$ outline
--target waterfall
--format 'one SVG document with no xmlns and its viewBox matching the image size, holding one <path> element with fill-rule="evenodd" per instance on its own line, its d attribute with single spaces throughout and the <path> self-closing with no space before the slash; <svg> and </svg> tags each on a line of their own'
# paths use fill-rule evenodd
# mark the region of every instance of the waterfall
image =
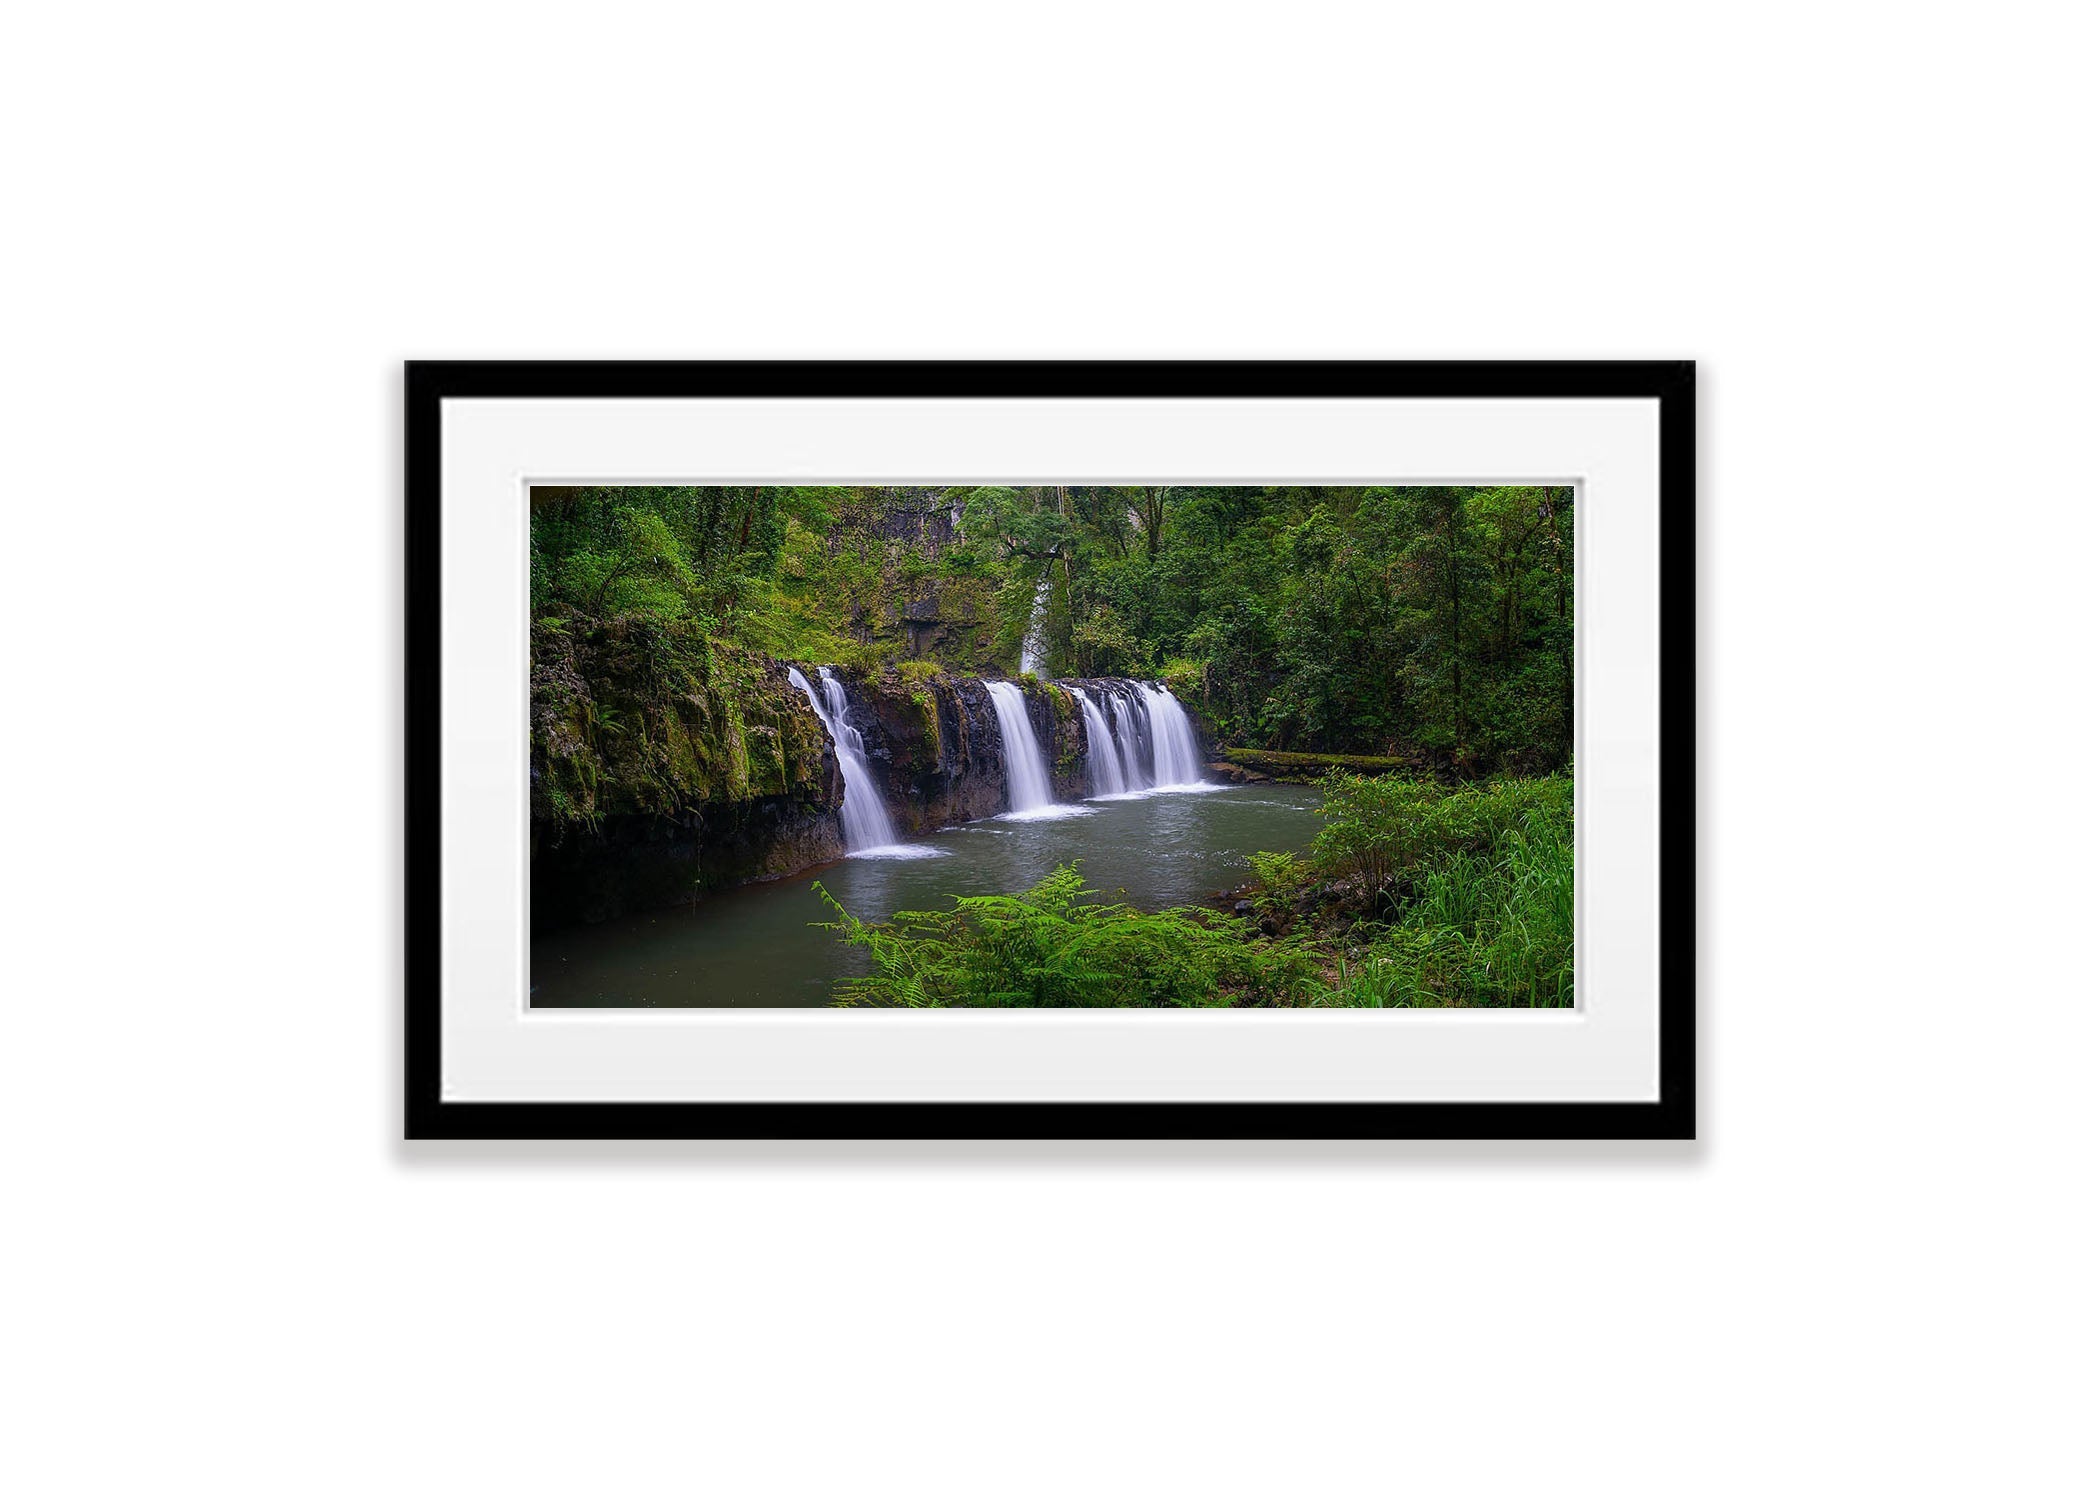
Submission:
<svg viewBox="0 0 2100 1500">
<path fill-rule="evenodd" d="M 1027 712 L 1025 698 L 1020 688 L 1012 682 L 985 681 L 994 708 L 1003 745 L 1010 813 L 1034 813 L 1052 806 L 1053 798 L 1048 773 Z"/>
<path fill-rule="evenodd" d="M 1164 790 L 1196 790 L 1205 787 L 1194 728 L 1180 702 L 1162 686 L 1119 679 L 1096 680 L 1087 688 L 1065 684 L 1082 706 L 1086 731 L 1091 794 L 1095 798 Z M 1105 706 L 1095 704 L 1096 694 L 1106 700 Z"/>
<path fill-rule="evenodd" d="M 1019 671 L 1024 674 L 1040 674 L 1044 665 L 1045 654 L 1044 641 L 1048 598 L 1051 588 L 1051 581 L 1046 571 L 1036 590 L 1030 618 L 1022 644 Z"/>
<path fill-rule="evenodd" d="M 790 682 L 801 691 L 825 727 L 833 743 L 845 787 L 842 821 L 847 852 L 860 852 L 896 845 L 896 833 L 868 771 L 862 735 L 846 719 L 847 704 L 844 689 L 827 668 L 819 668 L 823 687 L 823 703 L 799 669 L 788 668 Z"/>
<path fill-rule="evenodd" d="M 1116 679 L 1092 681 L 1090 689 L 1064 684 L 1082 710 L 1091 797 L 1116 797 L 1155 791 L 1192 791 L 1205 789 L 1194 728 L 1178 700 L 1160 685 Z M 869 769 L 863 735 L 849 723 L 846 690 L 829 668 L 819 668 L 820 682 L 814 685 L 792 666 L 787 675 L 822 722 L 833 744 L 845 789 L 841 815 L 847 853 L 885 858 L 933 857 L 946 851 L 928 844 L 901 844 Z M 984 680 L 1002 746 L 1009 818 L 1025 822 L 1085 815 L 1094 809 L 1056 802 L 1045 757 L 1020 686 L 1010 681 Z"/>
<path fill-rule="evenodd" d="M 1092 794 L 1096 796 L 1123 794 L 1127 788 L 1113 733 L 1106 717 L 1084 690 L 1074 687 L 1069 689 L 1082 707 L 1087 743 L 1087 756 Z"/>
<path fill-rule="evenodd" d="M 1124 682 L 1113 685 L 1110 691 L 1110 704 L 1114 716 L 1117 747 L 1127 788 L 1134 791 L 1148 786 L 1152 783 L 1144 764 L 1144 715 L 1135 703 L 1135 685 Z"/>
<path fill-rule="evenodd" d="M 1154 785 L 1160 787 L 1194 785 L 1203 781 L 1193 728 L 1184 710 L 1172 693 L 1157 685 L 1139 684 L 1137 689 L 1145 704 L 1151 729 L 1154 755 Z"/>
</svg>

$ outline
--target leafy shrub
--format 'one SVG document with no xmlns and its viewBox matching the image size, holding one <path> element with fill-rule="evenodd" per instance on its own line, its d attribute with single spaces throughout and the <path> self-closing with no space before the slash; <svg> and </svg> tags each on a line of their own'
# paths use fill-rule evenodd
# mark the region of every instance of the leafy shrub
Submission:
<svg viewBox="0 0 2100 1500">
<path fill-rule="evenodd" d="M 1205 686 L 1204 664 L 1200 661 L 1185 657 L 1173 657 L 1161 664 L 1158 675 L 1163 684 L 1185 700 L 1200 700 Z"/>
<path fill-rule="evenodd" d="M 1384 890 L 1407 842 L 1409 826 L 1436 794 L 1432 786 L 1398 777 L 1364 777 L 1336 771 L 1321 780 L 1323 799 L 1320 811 L 1325 823 L 1312 848 L 1325 867 L 1340 873 L 1354 873 L 1362 882 L 1368 896 Z"/>
<path fill-rule="evenodd" d="M 1309 867 L 1291 853 L 1256 852 L 1248 857 L 1256 878 L 1256 887 L 1252 900 L 1257 910 L 1266 915 L 1277 915 L 1289 907 L 1306 884 L 1310 873 Z"/>
<path fill-rule="evenodd" d="M 1119 613 L 1108 605 L 1097 603 L 1090 612 L 1071 621 L 1071 639 L 1076 665 L 1083 674 L 1091 676 L 1143 676 L 1151 655 Z"/>
<path fill-rule="evenodd" d="M 1572 816 L 1572 782 L 1564 777 L 1464 785 L 1455 788 L 1400 776 L 1363 776 L 1336 771 L 1321 780 L 1325 826 L 1313 843 L 1314 855 L 1332 872 L 1354 874 L 1364 882 L 1367 895 L 1384 889 L 1397 874 L 1458 852 L 1486 853 L 1506 831 L 1520 826 L 1535 809 L 1559 810 L 1564 817 Z"/>
<path fill-rule="evenodd" d="M 633 610 L 665 618 L 681 613 L 697 580 L 683 548 L 660 514 L 630 504 L 617 507 L 600 546 L 576 550 L 563 560 L 557 574 L 556 596 L 599 616 Z"/>
</svg>

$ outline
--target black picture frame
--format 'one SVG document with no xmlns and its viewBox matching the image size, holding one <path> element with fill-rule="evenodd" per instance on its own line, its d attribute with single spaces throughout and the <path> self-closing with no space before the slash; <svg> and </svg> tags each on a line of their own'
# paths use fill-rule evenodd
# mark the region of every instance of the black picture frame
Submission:
<svg viewBox="0 0 2100 1500">
<path fill-rule="evenodd" d="M 1494 362 L 408 362 L 405 371 L 406 704 L 405 1133 L 409 1139 L 933 1139 L 1578 1139 L 1695 1138 L 1695 367 L 1691 361 Z M 1134 1102 L 810 1103 L 460 1102 L 441 1098 L 440 867 L 440 413 L 443 400 L 476 397 L 585 399 L 711 397 L 823 398 L 1656 398 L 1660 412 L 1660 990 L 1658 1100 L 1638 1103 Z"/>
</svg>

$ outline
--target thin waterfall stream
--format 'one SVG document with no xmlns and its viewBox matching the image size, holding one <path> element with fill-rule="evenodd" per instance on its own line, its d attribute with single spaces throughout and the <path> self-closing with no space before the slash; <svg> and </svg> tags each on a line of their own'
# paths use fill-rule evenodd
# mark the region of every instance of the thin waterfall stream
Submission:
<svg viewBox="0 0 2100 1500">
<path fill-rule="evenodd" d="M 1073 686 L 1071 690 L 1081 706 L 1086 732 L 1090 787 L 1095 796 L 1122 795 L 1128 789 L 1112 729 L 1102 711 L 1084 689 Z"/>
<path fill-rule="evenodd" d="M 1126 789 L 1136 790 L 1151 784 L 1144 766 L 1143 714 L 1131 702 L 1135 694 L 1135 684 L 1117 683 L 1110 688 L 1110 705 L 1114 720 L 1115 752 L 1120 761 Z"/>
<path fill-rule="evenodd" d="M 1047 571 L 1035 591 L 1030 617 L 1023 640 L 1019 668 L 1022 673 L 1040 675 L 1045 661 L 1045 635 L 1047 623 L 1047 607 L 1052 584 Z"/>
<path fill-rule="evenodd" d="M 984 684 L 991 699 L 999 727 L 1005 764 L 1010 817 L 1039 817 L 1065 815 L 1055 802 L 1048 772 L 1027 711 L 1026 698 L 1015 683 L 988 680 Z"/>
<path fill-rule="evenodd" d="M 846 720 L 848 704 L 843 686 L 827 668 L 819 668 L 823 691 L 822 701 L 800 670 L 788 668 L 788 679 L 804 696 L 825 727 L 834 747 L 844 786 L 841 820 L 847 853 L 912 858 L 935 852 L 920 845 L 899 845 L 891 819 L 868 770 L 863 735 Z"/>
</svg>

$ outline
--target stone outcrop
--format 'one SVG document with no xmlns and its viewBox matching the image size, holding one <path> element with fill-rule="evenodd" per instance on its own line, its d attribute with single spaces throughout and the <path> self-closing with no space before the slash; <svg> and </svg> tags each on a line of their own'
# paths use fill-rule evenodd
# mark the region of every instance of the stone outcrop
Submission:
<svg viewBox="0 0 2100 1500">
<path fill-rule="evenodd" d="M 874 674 L 841 674 L 848 690 L 848 719 L 863 735 L 870 769 L 900 834 L 918 833 L 994 815 L 1007 808 L 1004 750 L 990 698 L 981 680 L 890 667 Z M 1056 796 L 1071 800 L 1085 794 L 1084 730 L 1070 694 L 1052 684 L 1020 683 Z"/>
<path fill-rule="evenodd" d="M 704 892 L 809 867 L 843 851 L 838 815 L 842 787 L 828 736 L 778 661 L 719 649 L 705 677 L 690 668 L 691 644 L 645 626 L 599 630 L 553 618 L 534 625 L 530 780 L 531 920 L 537 930 L 693 899 Z"/>
</svg>

